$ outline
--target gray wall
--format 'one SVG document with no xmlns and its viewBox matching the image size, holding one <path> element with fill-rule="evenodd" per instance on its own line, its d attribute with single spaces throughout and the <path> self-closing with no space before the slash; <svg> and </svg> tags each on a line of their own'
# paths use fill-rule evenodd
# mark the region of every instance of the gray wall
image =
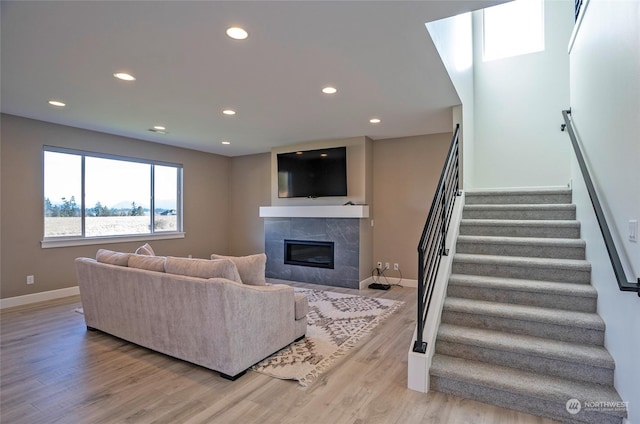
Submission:
<svg viewBox="0 0 640 424">
<path fill-rule="evenodd" d="M 124 243 L 45 249 L 40 246 L 43 234 L 42 197 L 42 145 L 49 145 L 180 163 L 184 165 L 184 221 L 186 235 L 184 239 L 150 241 L 157 254 L 208 258 L 211 253 L 242 255 L 264 251 L 264 219 L 260 218 L 258 207 L 271 205 L 271 153 L 231 158 L 2 114 L 0 183 L 1 255 L 1 282 L 0 299 L 77 286 L 73 261 L 78 256 L 94 257 L 100 247 L 133 252 L 142 242 Z M 400 263 L 405 278 L 416 278 L 416 245 L 442 165 L 451 134 L 434 135 L 372 141 L 364 138 L 364 148 L 368 151 L 356 168 L 362 176 L 364 190 L 361 195 L 368 200 L 375 227 L 371 228 L 369 220 L 362 220 L 360 231 L 370 243 L 373 254 L 360 249 L 366 255 L 359 260 L 367 270 L 376 259 Z M 35 285 L 26 285 L 26 275 L 35 275 Z"/>
<path fill-rule="evenodd" d="M 567 186 L 570 178 L 569 166 L 570 152 L 563 133 L 558 130 L 562 119 L 560 112 L 569 106 L 569 59 L 567 53 L 567 46 L 573 26 L 572 1 L 548 1 L 544 2 L 545 12 L 545 51 L 486 62 L 482 61 L 482 11 L 474 12 L 474 115 L 475 123 L 473 179 L 468 180 L 473 188 L 521 187 L 544 186 Z"/>
<path fill-rule="evenodd" d="M 640 220 L 640 168 L 638 164 L 640 152 L 640 5 L 637 1 L 623 2 L 592 0 L 587 4 L 583 20 L 570 53 L 571 75 L 571 102 L 572 114 L 584 155 L 619 252 L 626 267 L 627 279 L 633 281 L 640 276 L 640 243 L 628 240 L 628 220 Z M 640 299 L 635 293 L 619 291 L 582 177 L 574 158 L 572 170 L 573 197 L 581 224 L 581 235 L 587 242 L 587 258 L 592 264 L 592 283 L 598 291 L 598 312 L 606 324 L 605 345 L 616 362 L 615 386 L 624 401 L 628 401 L 629 422 L 640 423 L 640 368 L 637 360 L 640 349 Z"/>
<path fill-rule="evenodd" d="M 0 298 L 5 298 L 77 286 L 73 259 L 80 256 L 94 257 L 99 247 L 133 252 L 142 242 L 41 249 L 40 243 L 43 237 L 43 207 L 42 146 L 47 145 L 179 163 L 184 165 L 184 239 L 170 240 L 155 240 L 150 243 L 159 255 L 189 255 L 206 258 L 213 252 L 227 253 L 228 249 L 229 231 L 229 179 L 230 159 L 221 156 L 43 122 L 2 114 L 1 119 L 1 245 L 2 257 Z M 26 285 L 26 275 L 35 275 L 35 285 Z"/>
</svg>

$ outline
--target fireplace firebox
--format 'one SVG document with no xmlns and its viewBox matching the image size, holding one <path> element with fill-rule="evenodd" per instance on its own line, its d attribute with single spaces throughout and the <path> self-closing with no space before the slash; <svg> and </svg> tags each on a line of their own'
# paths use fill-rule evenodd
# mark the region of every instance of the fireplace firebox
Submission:
<svg viewBox="0 0 640 424">
<path fill-rule="evenodd" d="M 334 269 L 334 242 L 295 240 L 284 240 L 284 264 Z"/>
</svg>

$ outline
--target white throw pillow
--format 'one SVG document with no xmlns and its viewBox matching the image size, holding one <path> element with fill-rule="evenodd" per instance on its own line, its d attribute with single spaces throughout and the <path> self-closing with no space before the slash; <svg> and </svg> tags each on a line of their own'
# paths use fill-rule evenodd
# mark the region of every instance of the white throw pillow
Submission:
<svg viewBox="0 0 640 424">
<path fill-rule="evenodd" d="M 241 279 L 244 284 L 260 286 L 266 285 L 265 273 L 266 269 L 266 254 L 261 253 L 252 255 L 238 257 L 213 254 L 211 256 L 211 260 L 222 259 L 227 259 L 235 263 Z"/>
<path fill-rule="evenodd" d="M 155 253 L 151 246 L 147 243 L 144 244 L 137 249 L 136 248 L 135 254 L 142 255 L 155 256 Z"/>
</svg>

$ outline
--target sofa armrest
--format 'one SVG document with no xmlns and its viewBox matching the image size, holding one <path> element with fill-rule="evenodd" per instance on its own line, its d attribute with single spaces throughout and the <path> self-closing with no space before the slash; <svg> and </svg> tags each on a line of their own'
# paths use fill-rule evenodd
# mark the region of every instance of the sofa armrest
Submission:
<svg viewBox="0 0 640 424">
<path fill-rule="evenodd" d="M 229 336 L 229 358 L 239 372 L 276 352 L 304 334 L 298 334 L 295 316 L 295 293 L 292 287 L 254 286 L 232 284 L 218 279 L 210 279 L 218 283 L 208 285 L 213 290 L 222 289 L 222 293 L 213 296 L 221 296 L 223 304 L 223 317 L 222 321 Z M 242 333 L 243 337 L 232 336 Z"/>
</svg>

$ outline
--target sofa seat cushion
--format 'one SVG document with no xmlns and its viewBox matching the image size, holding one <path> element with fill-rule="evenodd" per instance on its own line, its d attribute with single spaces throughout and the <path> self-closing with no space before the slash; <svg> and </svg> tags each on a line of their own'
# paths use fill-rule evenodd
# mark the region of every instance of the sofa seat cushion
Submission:
<svg viewBox="0 0 640 424">
<path fill-rule="evenodd" d="M 173 257 L 170 256 L 166 258 L 164 269 L 166 273 L 202 278 L 224 278 L 238 283 L 242 283 L 238 270 L 233 262 L 229 260 L 218 260 L 196 259 Z"/>
<path fill-rule="evenodd" d="M 212 260 L 221 259 L 227 259 L 232 261 L 236 266 L 241 279 L 244 284 L 260 286 L 266 285 L 265 275 L 266 269 L 266 255 L 265 253 L 251 255 L 238 257 L 232 256 L 226 256 L 214 254 L 210 255 Z"/>
<path fill-rule="evenodd" d="M 165 266 L 166 258 L 162 256 L 155 256 L 135 254 L 130 254 L 128 262 L 128 266 L 131 268 L 135 268 L 159 272 L 165 272 Z"/>
<path fill-rule="evenodd" d="M 298 320 L 305 318 L 307 315 L 309 310 L 308 307 L 308 300 L 306 295 L 298 293 L 294 294 L 295 304 L 295 319 Z"/>
<path fill-rule="evenodd" d="M 113 265 L 124 266 L 128 266 L 129 256 L 132 254 L 128 253 L 118 252 L 106 249 L 98 249 L 96 256 L 96 261 L 99 262 Z"/>
</svg>

